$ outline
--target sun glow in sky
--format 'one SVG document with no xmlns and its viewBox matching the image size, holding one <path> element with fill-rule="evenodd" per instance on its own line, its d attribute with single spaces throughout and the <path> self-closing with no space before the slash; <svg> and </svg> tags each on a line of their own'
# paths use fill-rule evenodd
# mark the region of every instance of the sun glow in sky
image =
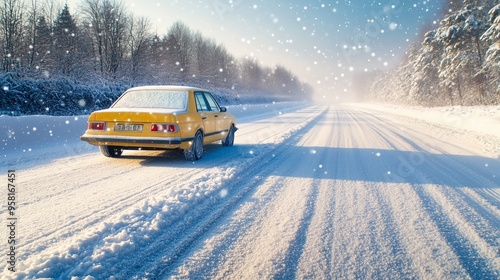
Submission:
<svg viewBox="0 0 500 280">
<path fill-rule="evenodd" d="M 421 40 L 420 35 L 423 27 L 436 28 L 441 16 L 442 0 L 416 1 L 391 0 L 371 1 L 361 0 L 341 1 L 281 0 L 277 1 L 227 0 L 178 0 L 174 1 L 160 0 L 124 0 L 126 7 L 137 16 L 143 16 L 150 19 L 154 29 L 161 38 L 174 22 L 180 20 L 195 31 L 199 31 L 206 36 L 225 46 L 236 58 L 253 57 L 266 66 L 282 65 L 289 69 L 303 81 L 314 87 L 317 95 L 329 98 L 347 94 L 351 91 L 350 78 L 354 73 L 389 69 L 397 64 L 411 43 Z"/>
</svg>

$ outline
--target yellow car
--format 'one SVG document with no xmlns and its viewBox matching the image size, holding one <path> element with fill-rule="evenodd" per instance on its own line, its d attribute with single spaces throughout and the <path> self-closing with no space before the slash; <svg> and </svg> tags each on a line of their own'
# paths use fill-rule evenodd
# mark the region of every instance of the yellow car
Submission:
<svg viewBox="0 0 500 280">
<path fill-rule="evenodd" d="M 200 159 L 203 155 L 203 145 L 221 140 L 223 146 L 232 146 L 234 142 L 234 135 L 237 130 L 235 117 L 227 112 L 226 107 L 221 107 L 209 91 L 197 88 L 178 86 L 148 86 L 131 88 L 124 93 L 107 109 L 93 112 L 88 118 L 88 127 L 85 133 L 80 139 L 94 145 L 98 146 L 103 155 L 109 157 L 118 157 L 122 155 L 123 150 L 176 149 L 182 149 L 186 159 L 192 161 Z"/>
</svg>

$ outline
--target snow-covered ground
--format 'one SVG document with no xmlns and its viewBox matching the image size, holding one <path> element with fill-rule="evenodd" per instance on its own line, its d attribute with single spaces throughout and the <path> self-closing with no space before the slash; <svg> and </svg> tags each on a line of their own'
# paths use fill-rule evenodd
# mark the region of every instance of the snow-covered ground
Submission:
<svg viewBox="0 0 500 280">
<path fill-rule="evenodd" d="M 358 106 L 368 108 L 373 110 L 377 110 L 410 117 L 441 125 L 493 135 L 500 137 L 500 106 L 464 106 L 442 107 L 429 108 L 423 107 L 404 107 L 392 105 L 380 104 L 355 104 Z"/>
<path fill-rule="evenodd" d="M 3 271 L 2 278 L 117 279 L 138 277 L 148 279 L 209 278 L 267 279 L 272 278 L 356 278 L 499 279 L 500 272 L 500 137 L 496 134 L 500 127 L 498 107 L 425 109 L 411 108 L 400 109 L 384 105 L 307 105 L 278 103 L 265 105 L 237 106 L 229 108 L 240 120 L 235 146 L 207 145 L 203 160 L 195 162 L 185 161 L 181 153 L 127 151 L 121 159 L 104 158 L 96 148 L 77 140 L 86 127 L 85 117 L 0 117 L 1 166 L 16 170 L 18 187 L 17 272 Z M 4 200 L 1 216 L 6 221 L 6 191 L 4 187 L 0 193 Z M 0 263 L 6 264 L 6 255 L 1 254 Z M 476 126 L 457 125 L 476 121 Z M 489 126 L 486 131 L 477 131 L 479 126 Z"/>
</svg>

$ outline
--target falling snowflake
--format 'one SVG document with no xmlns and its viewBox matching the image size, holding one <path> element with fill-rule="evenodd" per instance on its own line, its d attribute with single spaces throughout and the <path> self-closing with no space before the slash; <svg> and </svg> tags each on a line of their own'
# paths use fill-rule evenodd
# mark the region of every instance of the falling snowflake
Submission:
<svg viewBox="0 0 500 280">
<path fill-rule="evenodd" d="M 228 190 L 226 189 L 222 189 L 219 194 L 219 195 L 221 198 L 225 198 L 228 194 Z"/>
</svg>

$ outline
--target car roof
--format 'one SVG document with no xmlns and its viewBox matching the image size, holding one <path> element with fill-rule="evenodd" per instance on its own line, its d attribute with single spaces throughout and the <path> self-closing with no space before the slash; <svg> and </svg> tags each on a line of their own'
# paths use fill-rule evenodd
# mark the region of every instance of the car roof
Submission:
<svg viewBox="0 0 500 280">
<path fill-rule="evenodd" d="M 207 91 L 207 90 L 195 87 L 189 86 L 166 85 L 154 85 L 152 86 L 144 86 L 134 87 L 127 90 L 127 91 L 136 90 L 162 90 L 181 91 Z"/>
</svg>

